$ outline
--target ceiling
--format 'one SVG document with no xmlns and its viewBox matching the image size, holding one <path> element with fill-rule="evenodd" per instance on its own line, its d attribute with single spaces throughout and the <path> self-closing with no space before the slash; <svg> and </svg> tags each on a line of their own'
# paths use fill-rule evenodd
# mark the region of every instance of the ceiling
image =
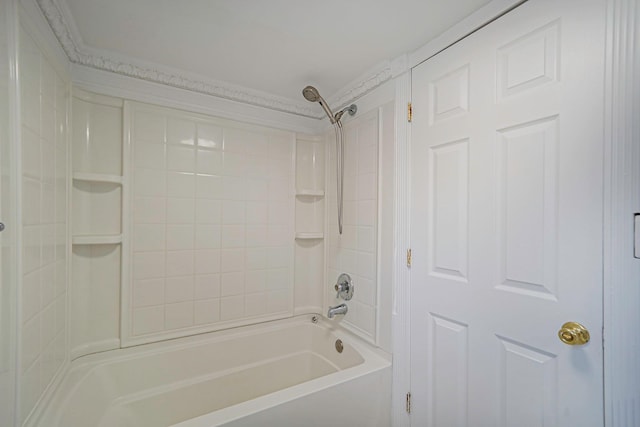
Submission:
<svg viewBox="0 0 640 427">
<path fill-rule="evenodd" d="M 72 62 L 116 72 L 297 114 L 322 117 L 320 106 L 306 103 L 301 95 L 302 87 L 313 84 L 329 102 L 350 102 L 349 96 L 362 95 L 355 87 L 367 87 L 367 80 L 381 81 L 380 75 L 394 58 L 417 49 L 489 2 L 491 0 L 321 0 L 37 0 L 40 6 Z"/>
</svg>

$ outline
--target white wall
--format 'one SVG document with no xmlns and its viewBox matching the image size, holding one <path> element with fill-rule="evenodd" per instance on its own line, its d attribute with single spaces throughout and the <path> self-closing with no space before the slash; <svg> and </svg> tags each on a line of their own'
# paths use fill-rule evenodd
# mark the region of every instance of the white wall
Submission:
<svg viewBox="0 0 640 427">
<path fill-rule="evenodd" d="M 345 235 L 338 239 L 335 222 L 335 181 L 329 184 L 325 200 L 324 187 L 335 173 L 325 171 L 325 141 L 317 137 L 300 135 L 169 108 L 126 102 L 123 125 L 125 148 L 116 150 L 121 100 L 77 91 L 74 99 L 73 216 L 72 358 L 92 352 L 132 345 L 299 314 L 325 311 L 334 288 L 327 285 L 345 262 L 358 287 L 344 324 L 390 352 L 391 271 L 394 122 L 393 83 L 363 98 L 361 113 L 345 122 L 347 153 Z M 329 273 L 322 270 L 324 243 L 328 244 Z M 122 317 L 115 316 L 122 285 Z M 119 186 L 109 182 L 122 180 L 124 199 L 121 206 Z M 99 129 L 100 141 L 86 138 Z M 326 228 L 329 238 L 322 240 Z"/>
<path fill-rule="evenodd" d="M 344 319 L 344 323 L 349 325 L 371 341 L 375 342 L 376 330 L 377 294 L 378 281 L 377 276 L 377 219 L 378 155 L 379 138 L 378 131 L 378 111 L 373 110 L 345 124 L 344 130 L 343 233 L 338 233 L 336 193 L 336 160 L 335 143 L 330 137 L 328 144 L 331 159 L 328 174 L 328 193 L 329 201 L 328 218 L 327 279 L 329 304 L 333 306 L 343 302 L 335 298 L 335 291 L 331 288 L 341 273 L 350 274 L 354 284 L 354 296 L 347 304 L 349 310 Z"/>
<path fill-rule="evenodd" d="M 181 336 L 294 315 L 323 312 L 324 256 L 324 139 L 304 134 L 294 137 L 293 133 L 163 107 L 127 102 L 123 120 L 123 100 L 74 89 L 73 106 L 72 280 L 71 291 L 71 358 L 120 347 L 122 338 L 125 345 Z M 141 271 L 144 258 L 155 257 L 151 270 Z M 166 271 L 178 256 L 180 271 Z M 235 180 L 237 195 L 224 187 Z M 281 303 L 275 303 L 276 294 L 281 294 Z M 124 302 L 120 317 L 120 297 Z"/>
<path fill-rule="evenodd" d="M 117 152 L 114 144 L 120 125 L 104 109 L 118 113 L 122 100 L 76 90 L 74 105 L 73 280 L 72 297 L 74 324 L 72 331 L 72 358 L 91 352 L 192 334 L 304 313 L 326 312 L 333 290 L 329 283 L 338 270 L 335 257 L 331 276 L 323 269 L 325 245 L 332 245 L 329 255 L 338 249 L 333 214 L 326 205 L 335 206 L 335 182 L 324 188 L 334 174 L 325 170 L 327 151 L 334 144 L 317 136 L 270 129 L 186 111 L 125 101 L 122 129 L 125 136 L 123 151 Z M 391 351 L 391 292 L 393 220 L 394 83 L 390 82 L 362 98 L 358 115 L 344 119 L 348 152 L 348 205 L 367 204 L 369 213 L 359 218 L 355 210 L 348 210 L 347 233 L 353 237 L 342 250 L 355 254 L 356 263 L 350 270 L 359 286 L 344 324 L 386 350 Z M 114 192 L 112 203 L 97 200 L 120 188 L 117 184 L 95 192 L 92 202 L 82 203 L 84 186 L 90 195 L 94 188 L 83 182 L 87 173 L 92 180 L 122 180 L 124 201 Z M 279 245 L 252 242 L 260 229 Z M 122 285 L 122 317 L 114 317 L 114 304 L 119 298 Z M 280 159 L 269 157 L 273 142 L 282 147 Z M 87 139 L 92 129 L 100 129 L 101 143 Z M 366 273 L 357 263 L 359 255 L 369 260 Z M 282 304 L 274 304 L 271 290 L 281 294 Z M 113 222 L 122 208 L 122 224 Z M 237 184 L 235 189 L 224 187 L 224 182 Z M 122 284 L 117 276 L 123 271 Z"/>
<path fill-rule="evenodd" d="M 125 173 L 125 179 L 130 185 L 131 211 L 125 213 L 124 221 L 131 221 L 132 251 L 130 284 L 123 287 L 123 340 L 133 343 L 214 330 L 293 315 L 294 151 L 295 135 L 291 132 L 273 130 L 176 110 L 133 103 L 128 108 L 125 133 L 130 136 L 125 153 L 131 166 Z"/>
<path fill-rule="evenodd" d="M 67 350 L 67 267 L 68 263 L 67 212 L 68 103 L 70 83 L 65 63 L 51 49 L 31 19 L 33 15 L 21 8 L 18 59 L 19 63 L 21 155 L 20 171 L 21 225 L 19 233 L 22 246 L 19 279 L 20 283 L 19 330 L 19 379 L 20 419 L 25 420 L 55 376 L 65 366 Z"/>
<path fill-rule="evenodd" d="M 15 62 L 15 45 L 14 41 L 16 25 L 14 4 L 3 0 L 0 4 L 0 197 L 0 219 L 7 227 L 0 234 L 0 272 L 0 397 L 0 424 L 10 426 L 14 425 L 14 419 L 16 356 L 16 294 L 17 290 L 15 276 L 15 198 L 15 183 L 12 176 L 13 166 L 12 152 L 14 148 L 13 139 L 19 125 L 15 121 L 13 106 L 17 103 L 16 82 L 13 71 Z"/>
<path fill-rule="evenodd" d="M 393 102 L 394 92 L 393 82 L 389 82 L 358 101 L 359 112 L 353 117 L 346 119 L 344 125 L 344 180 L 343 235 L 338 234 L 336 190 L 335 136 L 333 130 L 327 134 L 328 166 L 326 170 L 327 194 L 327 266 L 325 284 L 325 310 L 344 301 L 335 298 L 334 285 L 340 273 L 349 273 L 354 283 L 354 296 L 347 304 L 349 311 L 344 317 L 338 316 L 336 320 L 363 337 L 390 352 L 391 346 L 391 335 L 390 328 L 393 221 L 393 155 L 395 119 Z"/>
</svg>

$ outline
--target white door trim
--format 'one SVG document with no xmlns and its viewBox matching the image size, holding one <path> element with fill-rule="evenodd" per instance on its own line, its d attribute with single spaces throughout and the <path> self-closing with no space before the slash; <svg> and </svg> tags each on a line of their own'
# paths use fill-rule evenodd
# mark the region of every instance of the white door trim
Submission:
<svg viewBox="0 0 640 427">
<path fill-rule="evenodd" d="M 607 36 L 605 96 L 604 211 L 604 349 L 604 392 L 605 426 L 610 427 L 640 425 L 640 375 L 640 334 L 636 331 L 640 321 L 640 259 L 633 258 L 633 213 L 640 211 L 640 108 L 640 0 L 607 0 Z"/>
<path fill-rule="evenodd" d="M 18 240 L 20 224 L 18 220 L 19 187 L 20 149 L 21 130 L 20 121 L 20 89 L 18 83 L 18 44 L 19 24 L 18 17 L 19 1 L 9 0 L 2 5 L 2 29 L 4 33 L 1 37 L 6 44 L 5 58 L 0 61 L 6 68 L 5 82 L 7 99 L 2 101 L 8 107 L 6 113 L 7 128 L 0 137 L 3 143 L 9 147 L 3 147 L 2 154 L 9 158 L 2 160 L 2 168 L 9 166 L 8 170 L 3 170 L 3 191 L 8 190 L 1 203 L 8 202 L 9 206 L 4 208 L 2 222 L 7 226 L 3 232 L 3 249 L 11 254 L 3 260 L 2 268 L 9 270 L 1 277 L 10 279 L 6 282 L 0 283 L 0 288 L 3 294 L 0 303 L 0 311 L 4 310 L 1 328 L 0 334 L 4 335 L 1 339 L 5 353 L 0 358 L 0 389 L 7 397 L 0 407 L 0 420 L 6 423 L 8 427 L 18 426 L 20 386 L 20 369 L 19 338 L 21 330 L 19 319 L 20 289 L 18 278 L 20 269 L 18 262 L 21 257 Z"/>
<path fill-rule="evenodd" d="M 410 246 L 410 209 L 411 194 L 410 181 L 411 171 L 410 140 L 410 128 L 407 118 L 407 106 L 411 97 L 411 72 L 408 71 L 396 78 L 396 95 L 395 108 L 396 114 L 395 137 L 396 141 L 395 148 L 394 229 L 393 233 L 394 243 L 392 321 L 393 367 L 392 398 L 392 425 L 398 427 L 410 427 L 410 417 L 406 410 L 406 395 L 410 390 L 410 271 L 406 261 L 406 251 Z"/>
<path fill-rule="evenodd" d="M 640 417 L 640 353 L 640 338 L 635 327 L 640 323 L 640 261 L 632 256 L 632 212 L 640 212 L 640 123 L 637 119 L 640 115 L 640 47 L 636 41 L 640 32 L 640 0 L 607 0 L 607 24 L 605 106 L 604 201 L 604 266 L 603 291 L 605 352 L 604 357 L 604 402 L 606 427 L 621 427 L 640 424 L 640 420 L 631 417 Z M 406 120 L 406 106 L 410 99 L 410 74 L 402 74 L 396 80 L 396 157 L 394 263 L 393 344 L 394 353 L 392 415 L 393 427 L 410 426 L 410 419 L 405 412 L 405 393 L 411 390 L 410 367 L 410 289 L 409 272 L 404 262 L 406 249 L 410 247 L 409 199 L 411 171 L 409 167 L 410 127 Z M 424 46 L 409 58 L 412 67 L 439 51 L 434 47 Z M 473 28 L 467 23 L 467 34 Z M 450 33 L 460 32 L 460 27 Z"/>
</svg>

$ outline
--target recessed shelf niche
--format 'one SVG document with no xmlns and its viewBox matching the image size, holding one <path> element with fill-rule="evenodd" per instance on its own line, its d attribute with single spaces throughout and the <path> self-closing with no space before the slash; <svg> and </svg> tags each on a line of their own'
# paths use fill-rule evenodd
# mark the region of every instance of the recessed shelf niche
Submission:
<svg viewBox="0 0 640 427">
<path fill-rule="evenodd" d="M 296 314 L 319 313 L 322 309 L 324 286 L 324 278 L 323 274 L 324 262 L 325 170 L 325 144 L 323 138 L 316 137 L 298 136 L 296 146 L 296 186 L 295 209 L 295 279 L 296 287 L 295 300 Z"/>
<path fill-rule="evenodd" d="M 92 235 L 117 235 L 121 234 L 122 224 L 121 204 L 122 198 L 122 188 L 120 184 L 112 182 L 78 181 L 74 179 L 72 192 L 73 208 L 73 221 L 72 228 L 74 237 Z"/>
<path fill-rule="evenodd" d="M 123 200 L 124 182 L 122 162 L 123 100 L 74 89 L 72 101 L 72 180 L 71 203 L 72 221 L 71 240 L 73 248 L 72 259 L 70 307 L 71 325 L 71 359 L 88 354 L 120 347 L 120 293 L 122 264 L 123 222 Z"/>
<path fill-rule="evenodd" d="M 322 238 L 324 227 L 324 197 L 306 196 L 301 196 L 297 195 L 295 203 L 296 215 L 296 237 L 303 235 L 312 235 L 316 236 L 318 235 Z"/>
</svg>

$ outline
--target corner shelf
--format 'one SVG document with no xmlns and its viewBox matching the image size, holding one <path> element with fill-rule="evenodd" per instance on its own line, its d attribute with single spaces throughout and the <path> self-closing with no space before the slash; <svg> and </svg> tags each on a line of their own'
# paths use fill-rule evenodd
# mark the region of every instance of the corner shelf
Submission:
<svg viewBox="0 0 640 427">
<path fill-rule="evenodd" d="M 72 237 L 72 244 L 77 245 L 95 245 L 114 244 L 118 244 L 122 243 L 122 234 L 116 235 L 76 235 Z"/>
<path fill-rule="evenodd" d="M 122 296 L 123 273 L 126 254 L 123 245 L 127 235 L 123 236 L 125 216 L 123 212 L 123 204 L 128 180 L 124 177 L 128 172 L 124 165 L 125 146 L 123 141 L 124 125 L 123 99 L 94 94 L 73 87 L 70 103 L 72 134 L 70 149 L 71 187 L 69 201 L 69 208 L 71 216 L 71 255 L 69 277 L 68 302 L 69 322 L 67 343 L 71 360 L 92 353 L 120 348 L 120 319 Z"/>
<path fill-rule="evenodd" d="M 308 189 L 298 189 L 296 192 L 296 196 L 300 196 L 319 197 L 323 197 L 326 195 L 325 194 L 324 190 Z"/>
<path fill-rule="evenodd" d="M 123 180 L 122 176 L 118 175 L 103 174 L 89 173 L 83 173 L 77 172 L 73 174 L 73 180 L 85 182 L 106 183 L 118 184 L 122 185 Z"/>
<path fill-rule="evenodd" d="M 323 233 L 319 232 L 299 232 L 295 234 L 295 239 L 298 240 L 313 240 L 324 239 L 324 237 Z"/>
</svg>

